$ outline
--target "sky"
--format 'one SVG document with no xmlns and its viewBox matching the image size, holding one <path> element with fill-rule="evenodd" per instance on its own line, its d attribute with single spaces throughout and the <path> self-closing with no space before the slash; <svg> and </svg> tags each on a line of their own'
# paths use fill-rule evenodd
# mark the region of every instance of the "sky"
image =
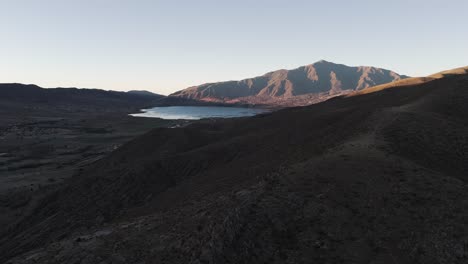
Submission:
<svg viewBox="0 0 468 264">
<path fill-rule="evenodd" d="M 277 69 L 291 69 L 323 60 L 354 66 L 363 65 L 381 67 L 412 76 L 422 76 L 444 70 L 468 65 L 468 1 L 464 0 L 353 0 L 287 0 L 115 0 L 0 0 L 0 83 L 13 82 L 35 84 L 45 87 L 68 87 L 99 88 L 109 90 L 147 90 L 163 94 L 168 94 L 187 87 L 209 82 L 236 80 L 258 76 Z"/>
</svg>

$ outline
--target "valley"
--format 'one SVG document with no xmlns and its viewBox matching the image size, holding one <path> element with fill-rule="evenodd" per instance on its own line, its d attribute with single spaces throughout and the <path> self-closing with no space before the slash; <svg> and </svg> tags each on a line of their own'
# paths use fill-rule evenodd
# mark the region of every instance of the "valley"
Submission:
<svg viewBox="0 0 468 264">
<path fill-rule="evenodd" d="M 302 0 L 170 1 L 44 1 L 0 1 L 0 179 L 0 264 L 468 264 L 468 33 L 468 1 L 401 1 L 306 1 Z"/>
<path fill-rule="evenodd" d="M 5 263 L 139 263 L 310 263 L 464 263 L 467 257 L 464 248 L 468 240 L 468 229 L 466 225 L 468 138 L 468 89 L 467 68 L 461 68 L 413 84 L 405 82 L 352 93 L 309 106 L 284 109 L 272 113 L 246 118 L 202 120 L 174 128 L 160 126 L 128 142 L 101 158 L 86 164 L 74 175 L 33 202 L 8 204 L 9 208 L 24 207 L 21 217 L 11 217 L 9 227 L 2 230 L 0 255 Z M 92 127 L 103 133 L 111 129 L 105 121 Z M 95 150 L 102 151 L 114 143 L 99 145 Z"/>
</svg>

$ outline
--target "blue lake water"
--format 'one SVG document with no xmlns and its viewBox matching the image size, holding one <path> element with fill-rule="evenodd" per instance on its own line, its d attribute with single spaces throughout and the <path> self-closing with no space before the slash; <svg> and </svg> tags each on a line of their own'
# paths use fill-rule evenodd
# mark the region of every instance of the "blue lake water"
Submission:
<svg viewBox="0 0 468 264">
<path fill-rule="evenodd" d="M 252 108 L 230 107 L 202 106 L 171 106 L 169 107 L 156 107 L 149 109 L 144 109 L 143 112 L 144 113 L 132 114 L 132 116 L 139 117 L 145 117 L 167 119 L 181 119 L 196 120 L 206 118 L 228 118 L 239 117 L 252 116 L 263 113 L 269 112 L 269 110 L 264 109 Z"/>
</svg>

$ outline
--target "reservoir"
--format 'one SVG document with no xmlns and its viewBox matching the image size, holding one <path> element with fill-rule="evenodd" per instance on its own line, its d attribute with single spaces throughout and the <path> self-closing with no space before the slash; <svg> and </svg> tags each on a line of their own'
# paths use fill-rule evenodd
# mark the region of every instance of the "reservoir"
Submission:
<svg viewBox="0 0 468 264">
<path fill-rule="evenodd" d="M 156 107 L 142 110 L 142 113 L 132 114 L 132 116 L 139 117 L 145 117 L 167 119 L 173 120 L 177 119 L 196 120 L 206 118 L 228 118 L 241 117 L 252 116 L 260 114 L 270 112 L 266 109 L 253 108 L 233 107 L 203 106 L 170 106 L 168 107 Z"/>
</svg>

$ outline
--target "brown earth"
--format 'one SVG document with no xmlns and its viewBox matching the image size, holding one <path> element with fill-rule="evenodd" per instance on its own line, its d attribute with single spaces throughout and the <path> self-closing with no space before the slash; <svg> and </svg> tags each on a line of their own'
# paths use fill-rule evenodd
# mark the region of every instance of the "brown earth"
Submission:
<svg viewBox="0 0 468 264">
<path fill-rule="evenodd" d="M 157 119 L 135 118 L 123 115 L 102 115 L 88 116 L 75 117 L 48 117 L 44 116 L 30 118 L 26 120 L 17 120 L 13 124 L 0 128 L 0 230 L 4 230 L 10 223 L 18 220 L 34 206 L 36 201 L 50 191 L 60 186 L 65 179 L 69 178 L 87 166 L 101 159 L 130 140 L 156 127 L 176 125 L 172 122 Z"/>
<path fill-rule="evenodd" d="M 158 128 L 120 147 L 110 155 L 88 166 L 66 182 L 64 186 L 36 204 L 30 214 L 20 219 L 0 236 L 0 261 L 8 263 L 468 263 L 468 227 L 467 220 L 468 190 L 468 75 L 459 73 L 419 84 L 387 88 L 372 93 L 336 98 L 311 106 L 287 109 L 250 118 L 202 121 L 183 128 L 170 129 Z"/>
</svg>

